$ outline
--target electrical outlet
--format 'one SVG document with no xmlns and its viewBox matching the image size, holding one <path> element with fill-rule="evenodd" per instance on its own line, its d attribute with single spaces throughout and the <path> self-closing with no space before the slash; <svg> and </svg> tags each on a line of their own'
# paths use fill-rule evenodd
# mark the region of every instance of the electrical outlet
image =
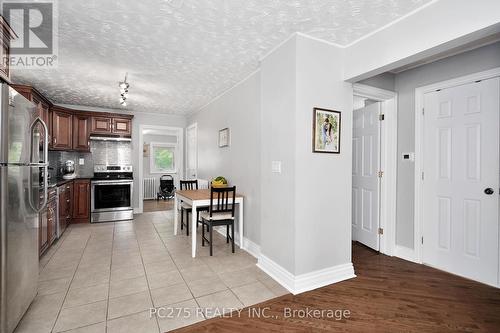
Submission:
<svg viewBox="0 0 500 333">
<path fill-rule="evenodd" d="M 84 158 L 79 158 L 79 165 L 84 165 L 85 163 L 85 162 Z"/>
</svg>

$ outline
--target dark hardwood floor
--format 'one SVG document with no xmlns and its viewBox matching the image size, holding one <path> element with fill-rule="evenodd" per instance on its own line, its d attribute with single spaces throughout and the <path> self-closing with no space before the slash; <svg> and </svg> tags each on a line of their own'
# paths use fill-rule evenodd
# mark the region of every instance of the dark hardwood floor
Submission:
<svg viewBox="0 0 500 333">
<path fill-rule="evenodd" d="M 358 244 L 353 244 L 353 261 L 357 277 L 352 279 L 294 296 L 289 294 L 252 307 L 261 309 L 268 308 L 264 313 L 277 318 L 252 318 L 248 311 L 242 311 L 240 317 L 224 318 L 217 318 L 198 323 L 178 330 L 176 332 L 341 332 L 500 332 L 500 289 L 485 285 L 443 272 L 423 265 L 419 265 L 396 258 L 378 254 Z M 350 317 L 339 320 L 332 318 L 284 318 L 285 308 L 300 309 L 350 310 Z"/>
<path fill-rule="evenodd" d="M 172 200 L 144 200 L 143 203 L 143 212 L 151 212 L 160 211 L 171 210 L 173 209 L 174 201 Z"/>
</svg>

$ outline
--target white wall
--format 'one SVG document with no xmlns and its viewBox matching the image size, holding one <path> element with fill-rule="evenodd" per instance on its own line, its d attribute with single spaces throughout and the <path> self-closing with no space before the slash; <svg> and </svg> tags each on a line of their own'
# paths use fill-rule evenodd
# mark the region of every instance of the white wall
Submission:
<svg viewBox="0 0 500 333">
<path fill-rule="evenodd" d="M 354 44 L 346 49 L 345 73 L 344 78 L 353 82 L 367 78 L 413 62 L 420 59 L 448 50 L 466 42 L 489 34 L 500 29 L 500 0 L 476 0 L 472 1 L 452 0 L 439 0 L 410 16 Z"/>
<path fill-rule="evenodd" d="M 226 177 L 230 183 L 236 186 L 238 192 L 243 194 L 245 198 L 244 217 L 244 230 L 245 236 L 256 244 L 260 244 L 260 213 L 261 209 L 260 174 L 260 140 L 261 136 L 260 123 L 260 73 L 256 72 L 240 84 L 216 99 L 195 114 L 190 116 L 188 124 L 197 123 L 198 133 L 198 178 L 208 180 L 220 175 Z M 218 148 L 218 137 L 219 129 L 230 128 L 231 143 L 229 147 Z"/>
<path fill-rule="evenodd" d="M 352 85 L 343 81 L 343 67 L 338 65 L 343 62 L 343 52 L 340 48 L 297 35 L 296 85 L 295 148 L 295 245 L 296 263 L 295 274 L 298 275 L 339 265 L 351 264 L 351 216 L 352 134 Z M 312 153 L 312 127 L 314 106 L 341 111 L 341 125 L 340 154 L 330 154 Z"/>
<path fill-rule="evenodd" d="M 395 89 L 398 94 L 398 157 L 404 152 L 414 152 L 415 142 L 415 89 L 422 86 L 494 68 L 500 66 L 500 42 L 487 46 L 406 71 L 395 76 Z M 414 163 L 403 161 L 399 157 L 398 164 L 397 197 L 397 209 L 396 244 L 411 248 L 414 246 Z"/>
<path fill-rule="evenodd" d="M 296 126 L 296 37 L 294 36 L 265 58 L 261 64 L 261 99 L 262 103 L 261 116 L 261 129 L 262 133 L 261 150 L 262 200 L 261 223 L 261 253 L 291 273 L 295 273 L 295 219 L 295 148 Z M 282 173 L 271 173 L 271 167 L 272 161 L 282 161 Z"/>
</svg>

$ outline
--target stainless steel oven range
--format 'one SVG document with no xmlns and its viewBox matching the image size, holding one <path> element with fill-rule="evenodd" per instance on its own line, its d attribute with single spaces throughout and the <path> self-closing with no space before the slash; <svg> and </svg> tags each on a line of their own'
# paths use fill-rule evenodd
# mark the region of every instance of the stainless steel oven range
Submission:
<svg viewBox="0 0 500 333">
<path fill-rule="evenodd" d="M 133 187 L 133 174 L 131 165 L 94 165 L 94 176 L 91 181 L 91 223 L 128 220 L 133 220 L 133 209 L 132 205 Z"/>
</svg>

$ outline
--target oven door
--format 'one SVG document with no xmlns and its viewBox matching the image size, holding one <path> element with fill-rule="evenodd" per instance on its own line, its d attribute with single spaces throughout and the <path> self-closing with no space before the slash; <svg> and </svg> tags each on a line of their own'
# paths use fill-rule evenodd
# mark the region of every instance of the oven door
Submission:
<svg viewBox="0 0 500 333">
<path fill-rule="evenodd" d="M 133 180 L 98 180 L 91 182 L 92 186 L 91 197 L 91 212 L 103 212 L 127 210 L 132 210 Z"/>
</svg>

